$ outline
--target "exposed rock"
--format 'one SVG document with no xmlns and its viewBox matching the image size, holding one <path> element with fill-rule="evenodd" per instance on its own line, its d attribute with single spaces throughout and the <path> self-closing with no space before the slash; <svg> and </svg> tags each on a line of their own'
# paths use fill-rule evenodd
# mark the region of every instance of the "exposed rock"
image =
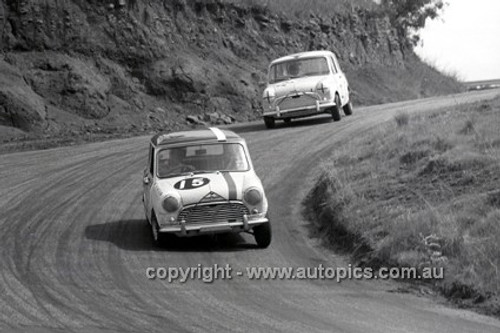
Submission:
<svg viewBox="0 0 500 333">
<path fill-rule="evenodd" d="M 331 17 L 311 15 L 305 19 L 295 19 L 271 13 L 264 7 L 244 3 L 239 5 L 218 0 L 172 1 L 119 0 L 101 1 L 23 0 L 19 1 L 0 1 L 0 48 L 10 65 L 10 75 L 0 78 L 4 82 L 14 80 L 13 89 L 2 88 L 2 99 L 10 104 L 0 109 L 0 124 L 11 123 L 20 128 L 56 131 L 68 124 L 78 129 L 96 120 L 101 128 L 123 127 L 132 122 L 138 129 L 155 128 L 166 123 L 173 128 L 184 123 L 187 115 L 214 113 L 236 118 L 240 121 L 259 117 L 260 97 L 263 87 L 258 83 L 264 78 L 269 61 L 286 54 L 314 49 L 329 49 L 335 51 L 348 78 L 358 104 L 378 103 L 457 90 L 457 86 L 435 73 L 416 76 L 415 72 L 424 73 L 425 69 L 410 48 L 408 42 L 397 35 L 386 17 L 363 10 L 340 13 L 332 13 Z M 427 82 L 438 82 L 434 86 L 417 82 L 411 89 L 392 79 L 394 75 Z M 48 127 L 44 114 L 46 104 L 56 109 Z M 148 114 L 158 105 L 164 106 L 161 117 L 157 111 L 153 122 Z M 221 116 L 216 122 L 229 122 Z"/>
<path fill-rule="evenodd" d="M 213 113 L 207 114 L 206 113 L 205 118 L 206 120 L 211 122 L 212 123 L 216 123 L 217 121 L 220 117 L 220 115 L 216 112 Z"/>
<path fill-rule="evenodd" d="M 85 62 L 65 55 L 53 52 L 43 52 L 17 55 L 15 63 L 22 67 L 27 81 L 35 92 L 44 98 L 46 102 L 60 107 L 76 114 L 84 118 L 97 119 L 105 117 L 109 112 L 109 108 L 107 104 L 107 98 L 111 85 L 108 79 L 102 76 L 90 61 Z"/>
<path fill-rule="evenodd" d="M 187 122 L 193 124 L 204 124 L 206 123 L 202 120 L 201 120 L 199 116 L 190 115 L 186 117 Z"/>
<path fill-rule="evenodd" d="M 38 131 L 42 130 L 45 124 L 45 119 L 46 115 L 45 108 L 45 104 L 42 98 L 33 91 L 26 83 L 21 73 L 14 67 L 0 59 L 0 125 L 10 126 L 22 129 L 28 131 Z"/>
<path fill-rule="evenodd" d="M 211 113 L 206 113 L 203 118 L 205 122 L 216 125 L 225 124 L 231 124 L 233 123 L 235 119 L 224 114 L 217 112 L 213 112 Z"/>
</svg>

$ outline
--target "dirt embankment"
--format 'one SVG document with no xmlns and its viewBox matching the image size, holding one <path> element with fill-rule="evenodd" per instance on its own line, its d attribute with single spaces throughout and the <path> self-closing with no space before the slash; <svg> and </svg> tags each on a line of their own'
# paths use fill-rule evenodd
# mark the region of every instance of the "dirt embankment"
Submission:
<svg viewBox="0 0 500 333">
<path fill-rule="evenodd" d="M 306 20 L 292 19 L 272 13 L 263 8 L 234 5 L 216 1 L 77 0 L 59 1 L 1 0 L 0 8 L 0 139 L 21 135 L 79 135 L 83 133 L 139 132 L 163 129 L 175 129 L 200 120 L 215 123 L 226 123 L 258 118 L 260 111 L 260 96 L 268 62 L 273 58 L 292 52 L 316 49 L 329 49 L 337 52 L 350 81 L 355 104 L 371 104 L 458 91 L 459 85 L 421 63 L 404 40 L 399 40 L 385 16 L 362 9 L 319 17 L 313 14 Z"/>
<path fill-rule="evenodd" d="M 311 223 L 312 234 L 321 238 L 325 244 L 351 256 L 354 264 L 378 269 L 382 267 L 411 267 L 419 270 L 419 276 L 424 276 L 426 270 L 442 271 L 444 275 L 430 279 L 408 276 L 399 279 L 412 283 L 410 289 L 428 290 L 432 293 L 439 293 L 461 307 L 469 307 L 500 317 L 500 281 L 499 277 L 500 257 L 500 192 L 498 185 L 500 178 L 500 136 L 498 130 L 500 123 L 500 97 L 493 100 L 459 106 L 455 105 L 428 113 L 415 113 L 404 107 L 395 115 L 394 119 L 338 147 L 323 167 L 321 175 L 304 201 L 304 214 Z"/>
</svg>

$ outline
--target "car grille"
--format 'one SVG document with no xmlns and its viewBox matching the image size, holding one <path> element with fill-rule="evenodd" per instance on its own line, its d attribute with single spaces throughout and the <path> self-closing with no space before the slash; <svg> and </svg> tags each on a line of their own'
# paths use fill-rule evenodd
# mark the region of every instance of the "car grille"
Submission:
<svg viewBox="0 0 500 333">
<path fill-rule="evenodd" d="M 316 101 L 317 99 L 313 96 L 308 94 L 306 95 L 293 96 L 286 97 L 280 102 L 278 102 L 278 105 L 281 110 L 285 110 L 290 109 L 303 107 L 312 106 L 316 105 Z"/>
<path fill-rule="evenodd" d="M 243 221 L 243 216 L 249 214 L 247 207 L 241 203 L 231 203 L 228 202 L 224 203 L 220 203 L 202 204 L 189 207 L 182 210 L 178 217 L 179 222 L 183 220 L 188 224 L 218 223 L 223 222 L 234 222 Z"/>
</svg>

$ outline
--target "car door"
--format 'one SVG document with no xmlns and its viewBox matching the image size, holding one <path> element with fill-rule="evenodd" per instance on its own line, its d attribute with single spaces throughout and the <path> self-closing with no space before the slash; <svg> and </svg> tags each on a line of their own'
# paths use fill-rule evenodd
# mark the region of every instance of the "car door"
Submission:
<svg viewBox="0 0 500 333">
<path fill-rule="evenodd" d="M 148 161 L 146 166 L 144 170 L 143 179 L 143 198 L 144 206 L 147 218 L 151 220 L 151 213 L 152 209 L 151 204 L 151 190 L 154 180 L 154 168 L 155 152 L 154 145 L 150 144 L 148 156 Z"/>
<path fill-rule="evenodd" d="M 347 80 L 344 74 L 340 68 L 338 61 L 335 55 L 332 55 L 331 58 L 332 63 L 334 72 L 335 79 L 338 84 L 338 90 L 341 100 L 342 104 L 343 104 L 347 103 L 348 99 L 348 85 Z"/>
</svg>

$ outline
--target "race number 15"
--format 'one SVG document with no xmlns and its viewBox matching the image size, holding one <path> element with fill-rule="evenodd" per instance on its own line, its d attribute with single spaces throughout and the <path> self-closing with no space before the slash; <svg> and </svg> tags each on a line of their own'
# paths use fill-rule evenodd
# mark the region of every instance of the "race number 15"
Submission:
<svg viewBox="0 0 500 333">
<path fill-rule="evenodd" d="M 191 178 L 187 179 L 184 179 L 178 182 L 174 185 L 174 188 L 181 190 L 193 189 L 201 187 L 207 185 L 210 181 L 209 179 L 205 178 Z"/>
</svg>

